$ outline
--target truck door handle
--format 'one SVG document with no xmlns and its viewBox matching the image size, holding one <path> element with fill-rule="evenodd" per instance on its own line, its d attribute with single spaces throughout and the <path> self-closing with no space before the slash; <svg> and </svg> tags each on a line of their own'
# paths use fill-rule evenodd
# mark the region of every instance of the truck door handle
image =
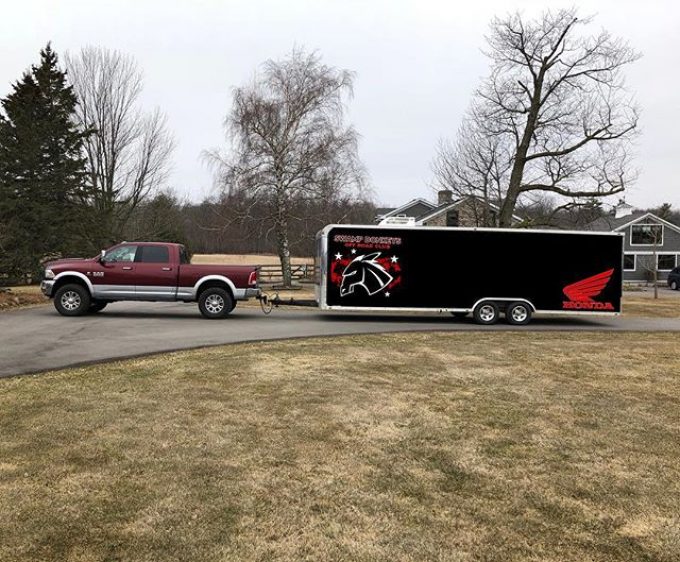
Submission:
<svg viewBox="0 0 680 562">
<path fill-rule="evenodd" d="M 170 267 L 163 267 L 162 270 L 165 271 L 170 271 L 173 269 Z"/>
<path fill-rule="evenodd" d="M 130 266 L 125 266 L 121 268 L 126 271 L 129 270 L 130 270 L 134 269 Z"/>
</svg>

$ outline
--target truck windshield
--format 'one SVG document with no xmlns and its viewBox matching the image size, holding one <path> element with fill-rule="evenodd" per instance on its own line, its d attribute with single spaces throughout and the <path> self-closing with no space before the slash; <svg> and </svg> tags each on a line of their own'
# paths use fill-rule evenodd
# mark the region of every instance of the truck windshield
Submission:
<svg viewBox="0 0 680 562">
<path fill-rule="evenodd" d="M 114 248 L 106 253 L 104 257 L 105 261 L 110 262 L 134 262 L 137 250 L 137 246 L 133 245 L 126 245 Z"/>
</svg>

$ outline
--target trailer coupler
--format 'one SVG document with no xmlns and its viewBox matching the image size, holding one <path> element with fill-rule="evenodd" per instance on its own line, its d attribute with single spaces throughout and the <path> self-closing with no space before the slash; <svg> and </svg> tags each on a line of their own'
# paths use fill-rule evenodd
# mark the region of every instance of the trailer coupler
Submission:
<svg viewBox="0 0 680 562">
<path fill-rule="evenodd" d="M 265 314 L 270 314 L 274 307 L 285 306 L 311 307 L 315 308 L 319 306 L 317 300 L 307 299 L 299 299 L 297 300 L 293 298 L 285 299 L 281 299 L 277 293 L 272 297 L 262 292 L 258 297 L 262 309 Z"/>
</svg>

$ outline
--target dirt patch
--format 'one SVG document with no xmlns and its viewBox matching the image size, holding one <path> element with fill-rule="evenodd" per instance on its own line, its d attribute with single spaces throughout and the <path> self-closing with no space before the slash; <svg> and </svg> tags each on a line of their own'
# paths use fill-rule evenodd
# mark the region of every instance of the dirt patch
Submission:
<svg viewBox="0 0 680 562">
<path fill-rule="evenodd" d="M 29 287 L 20 287 L 12 288 L 8 291 L 0 291 L 0 312 L 3 311 L 47 304 L 49 300 L 43 296 L 38 287 L 31 286 Z"/>
</svg>

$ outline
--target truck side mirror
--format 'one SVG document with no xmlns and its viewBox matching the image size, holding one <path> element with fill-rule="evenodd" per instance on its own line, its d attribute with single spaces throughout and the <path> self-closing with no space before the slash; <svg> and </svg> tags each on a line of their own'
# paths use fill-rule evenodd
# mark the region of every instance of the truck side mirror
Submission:
<svg viewBox="0 0 680 562">
<path fill-rule="evenodd" d="M 101 263 L 105 263 L 106 259 L 106 252 L 105 250 L 101 250 L 100 257 L 100 261 Z"/>
</svg>

